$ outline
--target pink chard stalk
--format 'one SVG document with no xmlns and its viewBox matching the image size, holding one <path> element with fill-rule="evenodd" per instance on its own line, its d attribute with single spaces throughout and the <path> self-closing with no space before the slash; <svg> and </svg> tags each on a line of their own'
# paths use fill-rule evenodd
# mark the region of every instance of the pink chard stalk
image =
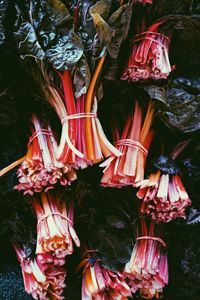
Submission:
<svg viewBox="0 0 200 300">
<path fill-rule="evenodd" d="M 131 52 L 127 65 L 121 77 L 122 80 L 126 80 L 135 82 L 137 81 L 151 79 L 155 80 L 162 79 L 166 79 L 169 75 L 172 70 L 169 59 L 169 48 L 171 40 L 171 35 L 167 36 L 158 32 L 159 26 L 165 21 L 160 21 L 150 26 L 146 31 L 135 36 L 133 40 L 133 44 Z"/>
<path fill-rule="evenodd" d="M 13 246 L 15 250 L 19 261 L 21 265 L 23 278 L 24 282 L 24 286 L 27 293 L 32 295 L 33 299 L 44 300 L 63 300 L 64 298 L 62 295 L 64 287 L 66 286 L 65 283 L 66 272 L 63 268 L 59 267 L 50 266 L 47 264 L 41 264 L 37 258 L 37 256 L 34 258 L 27 258 L 23 249 L 16 245 Z"/>
<path fill-rule="evenodd" d="M 150 175 L 149 178 L 138 183 L 139 190 L 137 193 L 137 197 L 142 200 L 141 208 L 141 212 L 151 216 L 155 222 L 169 222 L 177 218 L 186 218 L 185 213 L 186 208 L 192 203 L 186 191 L 181 178 L 180 170 L 178 169 L 178 171 L 171 173 L 164 172 L 160 170 Z M 178 151 L 172 152 L 171 159 L 174 160 L 180 152 L 181 147 L 178 147 Z M 183 143 L 184 148 L 187 143 Z"/>
<path fill-rule="evenodd" d="M 124 273 L 128 276 L 129 280 L 129 285 L 131 288 L 133 294 L 138 290 L 139 290 L 142 298 L 151 299 L 155 297 L 157 299 L 162 298 L 162 293 L 163 289 L 168 283 L 168 268 L 167 255 L 163 248 L 166 247 L 165 243 L 159 236 L 159 231 L 156 235 L 155 223 L 151 222 L 149 228 L 143 219 L 141 219 L 141 226 L 140 231 L 138 227 L 138 236 L 135 243 L 130 260 L 125 266 Z"/>
<path fill-rule="evenodd" d="M 71 165 L 63 164 L 56 159 L 56 155 L 58 148 L 57 142 L 52 131 L 50 125 L 45 128 L 42 127 L 39 119 L 36 115 L 32 115 L 32 122 L 34 127 L 31 138 L 29 140 L 27 153 L 26 158 L 22 163 L 17 172 L 19 183 L 15 188 L 16 189 L 23 192 L 24 195 L 32 195 L 36 192 L 42 192 L 43 190 L 46 192 L 50 189 L 54 188 L 55 184 L 67 185 L 76 179 L 76 174 Z"/>
<path fill-rule="evenodd" d="M 135 185 L 135 183 L 144 179 L 144 173 L 148 151 L 150 147 L 153 137 L 153 132 L 151 129 L 153 119 L 153 115 L 154 111 L 152 102 L 150 100 L 146 114 L 145 118 L 143 121 L 142 110 L 137 101 L 135 101 L 134 113 L 128 117 L 127 122 L 125 126 L 121 136 L 115 127 L 116 137 L 115 147 L 123 154 L 119 157 L 112 155 L 103 163 L 99 166 L 105 167 L 103 176 L 100 183 L 104 186 L 113 187 L 121 187 L 129 185 Z"/>
<path fill-rule="evenodd" d="M 131 294 L 131 290 L 126 281 L 126 277 L 123 273 L 119 272 L 114 273 L 114 272 L 108 269 L 104 268 L 100 261 L 95 258 L 91 257 L 82 261 L 81 265 L 85 265 L 83 272 L 82 285 L 82 300 L 106 300 L 108 299 L 113 300 L 117 299 L 122 300 L 126 300 Z"/>
<path fill-rule="evenodd" d="M 121 153 L 107 140 L 97 115 L 97 100 L 95 96 L 95 86 L 104 62 L 106 56 L 103 56 L 99 61 L 93 74 L 87 93 L 75 100 L 74 96 L 73 88 L 70 70 L 65 70 L 64 72 L 59 74 L 62 84 L 62 92 L 57 88 L 53 87 L 49 82 L 48 88 L 50 92 L 50 96 L 48 96 L 48 100 L 55 109 L 62 123 L 62 131 L 59 145 L 56 157 L 63 164 L 71 164 L 75 169 L 84 168 L 99 162 L 105 157 L 106 157 L 112 153 L 119 156 Z"/>
<path fill-rule="evenodd" d="M 32 205 L 35 211 L 37 218 L 38 223 L 37 226 L 37 240 L 36 253 L 41 263 L 46 261 L 49 263 L 60 266 L 65 264 L 65 256 L 73 254 L 73 243 L 78 247 L 80 246 L 80 242 L 73 226 L 74 216 L 74 211 L 73 204 L 74 203 L 70 202 L 68 208 L 65 202 L 58 197 L 59 196 L 49 192 L 47 193 L 41 193 L 40 199 L 35 199 L 32 201 Z"/>
</svg>

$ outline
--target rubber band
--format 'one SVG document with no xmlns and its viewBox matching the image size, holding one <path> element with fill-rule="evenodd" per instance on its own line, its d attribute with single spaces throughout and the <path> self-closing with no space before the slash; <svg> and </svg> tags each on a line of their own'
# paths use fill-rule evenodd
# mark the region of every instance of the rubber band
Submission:
<svg viewBox="0 0 200 300">
<path fill-rule="evenodd" d="M 95 113 L 78 113 L 76 114 L 72 114 L 67 116 L 63 118 L 62 118 L 61 122 L 64 123 L 65 121 L 77 119 L 84 118 L 97 118 L 97 114 Z"/>
<path fill-rule="evenodd" d="M 147 32 L 145 32 L 135 35 L 135 38 L 133 40 L 138 37 L 145 35 L 149 35 L 147 34 L 151 35 L 155 35 L 164 37 L 167 41 L 168 39 L 169 44 L 170 42 L 170 41 L 169 37 L 161 33 L 157 32 L 145 31 Z"/>
<path fill-rule="evenodd" d="M 44 214 L 38 221 L 37 226 L 39 226 L 39 225 L 42 221 L 50 216 L 52 216 L 57 215 L 66 220 L 73 226 L 73 222 L 67 217 L 58 212 L 53 212 L 55 213 Z"/>
<path fill-rule="evenodd" d="M 42 129 L 38 131 L 35 131 L 29 139 L 28 146 L 30 146 L 30 145 L 33 141 L 33 140 L 39 136 L 39 135 L 43 135 L 52 136 L 53 134 L 52 132 L 46 129 Z"/>
<path fill-rule="evenodd" d="M 166 243 L 160 238 L 159 237 L 149 236 L 140 236 L 142 237 L 137 237 L 136 240 L 152 240 L 160 242 L 164 247 L 167 247 Z"/>
<path fill-rule="evenodd" d="M 149 37 L 140 37 L 142 38 L 134 39 L 132 43 L 134 43 L 138 42 L 142 40 L 149 40 L 160 45 L 164 48 L 167 48 L 166 45 L 165 45 L 159 41 L 154 39 L 155 38 Z"/>
<path fill-rule="evenodd" d="M 148 151 L 140 142 L 129 139 L 122 139 L 118 141 L 113 145 L 116 146 L 129 146 L 135 148 L 137 148 L 142 151 L 145 156 L 149 155 L 148 154 Z"/>
</svg>

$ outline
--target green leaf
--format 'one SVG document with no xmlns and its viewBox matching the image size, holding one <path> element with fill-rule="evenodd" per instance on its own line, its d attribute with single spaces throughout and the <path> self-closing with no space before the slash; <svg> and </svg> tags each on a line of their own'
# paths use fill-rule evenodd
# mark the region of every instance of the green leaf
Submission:
<svg viewBox="0 0 200 300">
<path fill-rule="evenodd" d="M 4 42 L 5 38 L 5 19 L 6 13 L 8 6 L 8 0 L 4 0 L 0 1 L 0 44 L 1 46 Z"/>
<path fill-rule="evenodd" d="M 122 43 L 127 37 L 129 31 L 130 23 L 132 15 L 132 5 L 130 4 L 126 4 L 121 6 L 118 10 L 113 13 L 108 20 L 108 24 L 112 27 L 113 31 L 113 33 L 111 37 L 111 40 L 108 47 L 108 52 L 110 56 L 114 59 L 118 58 L 119 51 Z"/>
<path fill-rule="evenodd" d="M 68 10 L 62 2 L 57 0 L 43 1 L 35 2 L 32 1 L 24 6 L 20 3 L 16 5 L 17 11 L 17 20 L 15 24 L 16 29 L 14 33 L 14 36 L 17 46 L 22 58 L 31 56 L 41 60 L 46 60 L 51 63 L 53 67 L 61 71 L 65 69 L 73 67 L 81 57 L 83 53 L 83 45 L 81 40 L 74 31 L 71 17 Z"/>
<path fill-rule="evenodd" d="M 38 58 L 36 59 L 41 59 L 41 60 L 45 58 L 45 53 L 41 46 L 39 42 L 35 31 L 32 25 L 28 22 L 23 22 L 16 32 L 14 32 L 14 36 L 17 43 L 18 49 L 20 53 L 22 58 L 24 58 L 27 56 L 32 56 Z"/>
<path fill-rule="evenodd" d="M 113 1 L 104 0 L 100 0 L 102 1 L 98 1 L 95 5 L 90 8 L 90 13 L 93 19 L 94 24 L 97 32 L 97 34 L 100 40 L 101 46 L 101 48 L 108 45 L 111 39 L 113 32 L 112 28 L 109 26 L 105 19 L 106 18 L 108 17 L 109 9 L 110 11 L 111 3 Z"/>
<path fill-rule="evenodd" d="M 132 4 L 127 4 L 120 6 L 117 10 L 113 12 L 108 19 L 108 12 L 110 8 L 111 1 L 102 0 L 97 2 L 90 10 L 90 13 L 93 19 L 94 24 L 97 32 L 98 37 L 100 41 L 100 45 L 99 46 L 102 51 L 104 46 L 106 47 L 110 56 L 115 59 L 116 59 L 119 53 L 120 47 L 122 43 L 126 38 L 129 30 L 132 13 Z"/>
<path fill-rule="evenodd" d="M 90 75 L 91 77 L 89 66 L 86 59 L 84 55 L 83 55 L 79 61 L 78 61 L 73 74 L 73 80 L 75 91 L 74 90 L 76 99 L 77 98 L 86 93 L 87 90 L 90 82 Z"/>
<path fill-rule="evenodd" d="M 76 64 L 82 56 L 83 54 L 83 46 L 81 41 L 79 37 L 75 34 L 73 29 L 71 29 L 68 33 L 68 34 L 61 35 L 56 38 L 53 45 L 47 49 L 46 53 L 46 57 L 49 62 L 57 69 L 61 71 L 65 69 L 70 68 Z"/>
<path fill-rule="evenodd" d="M 158 115 L 167 126 L 173 129 L 178 130 L 184 133 L 191 133 L 195 132 L 200 129 L 200 78 L 181 78 L 181 77 L 171 81 L 168 85 L 164 87 L 165 92 L 160 93 L 154 92 L 154 96 L 151 90 L 150 95 L 154 98 L 159 100 L 158 105 Z M 156 89 L 153 90 L 156 91 Z"/>
<path fill-rule="evenodd" d="M 64 4 L 63 5 L 62 1 L 56 0 L 48 0 L 46 4 L 46 8 L 47 14 L 48 14 L 50 19 L 54 24 L 56 26 L 60 26 L 67 22 L 72 21 L 73 19 L 70 15 L 69 11 L 68 10 Z"/>
</svg>

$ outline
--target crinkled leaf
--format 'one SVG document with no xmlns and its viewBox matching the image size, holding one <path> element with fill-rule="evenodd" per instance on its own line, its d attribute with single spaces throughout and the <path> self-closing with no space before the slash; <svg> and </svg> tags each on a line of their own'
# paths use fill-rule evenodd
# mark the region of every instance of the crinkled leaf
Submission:
<svg viewBox="0 0 200 300">
<path fill-rule="evenodd" d="M 77 98 L 86 93 L 88 87 L 90 82 L 90 71 L 89 66 L 86 59 L 84 55 L 83 55 L 79 61 L 78 61 L 74 71 L 73 77 L 73 81 L 75 90 L 75 97 Z"/>
<path fill-rule="evenodd" d="M 189 212 L 187 216 L 187 221 L 186 219 L 188 225 L 192 224 L 195 224 L 200 222 L 200 211 L 199 211 L 196 209 L 192 207 Z"/>
<path fill-rule="evenodd" d="M 78 62 L 81 57 L 83 53 L 83 46 L 81 41 L 78 36 L 74 33 L 73 29 L 66 34 L 57 38 L 55 42 L 46 52 L 46 57 L 49 62 L 57 69 L 62 71 L 63 70 L 69 67 L 73 66 Z"/>
<path fill-rule="evenodd" d="M 93 241 L 93 245 L 95 245 L 97 250 L 105 256 L 107 256 L 111 258 L 114 258 L 123 264 L 127 262 L 129 259 L 131 254 L 132 238 L 130 237 L 124 237 L 123 234 L 120 234 L 120 231 L 117 233 L 103 227 L 104 226 L 97 225 L 95 229 L 94 230 L 94 236 L 92 237 Z"/>
<path fill-rule="evenodd" d="M 108 46 L 108 52 L 110 56 L 114 59 L 116 59 L 119 53 L 120 47 L 122 43 L 127 37 L 129 31 L 130 23 L 132 15 L 132 5 L 130 4 L 126 4 L 121 6 L 120 7 L 120 8 L 112 14 L 108 20 L 108 24 L 112 27 L 113 31 L 113 35 L 111 36 L 111 40 Z"/>
<path fill-rule="evenodd" d="M 99 0 L 95 5 L 91 7 L 90 11 L 91 17 L 92 15 L 93 20 L 97 33 L 98 36 L 100 40 L 101 46 L 101 48 L 108 45 L 111 39 L 113 31 L 111 27 L 108 24 L 105 19 L 109 16 L 108 15 L 111 5 L 112 1 L 108 0 Z"/>
<path fill-rule="evenodd" d="M 95 15 L 100 15 L 98 16 L 104 19 L 107 19 L 109 15 L 110 10 L 112 2 L 112 0 L 101 0 L 99 1 L 94 5 L 90 8 L 90 13 L 93 17 L 93 19 Z M 94 19 L 95 26 L 96 25 L 98 26 L 95 21 Z"/>
<path fill-rule="evenodd" d="M 180 173 L 180 169 L 174 162 L 170 157 L 168 157 L 161 155 L 154 164 L 156 168 L 167 174 L 173 175 L 176 174 Z"/>
<path fill-rule="evenodd" d="M 46 4 L 46 8 L 47 14 L 48 14 L 50 19 L 54 24 L 56 26 L 60 26 L 67 22 L 72 20 L 72 18 L 69 13 L 68 9 L 66 7 L 63 3 L 62 1 L 58 0 L 48 0 Z"/>
<path fill-rule="evenodd" d="M 8 0 L 4 0 L 0 1 L 0 44 L 1 46 L 4 42 L 5 38 L 5 19 L 6 11 L 8 7 Z"/>
<path fill-rule="evenodd" d="M 58 0 L 53 0 L 49 1 L 41 1 L 36 3 L 32 1 L 28 4 L 24 6 L 20 4 L 16 6 L 17 10 L 17 20 L 15 24 L 16 30 L 15 28 L 14 36 L 20 53 L 22 57 L 31 56 L 41 59 L 46 59 L 57 69 L 61 71 L 67 68 L 74 66 L 81 57 L 83 53 L 83 46 L 81 40 L 75 32 L 71 23 L 72 18 L 71 17 L 68 10 L 62 2 Z"/>
<path fill-rule="evenodd" d="M 183 169 L 185 181 L 184 183 L 186 188 L 195 207 L 196 208 L 200 209 L 199 197 L 200 191 L 200 149 L 199 138 L 197 135 L 197 140 L 194 140 L 194 141 L 188 148 L 183 158 Z"/>
<path fill-rule="evenodd" d="M 160 118 L 164 121 L 165 124 L 171 128 L 178 130 L 184 133 L 194 132 L 200 129 L 200 78 L 179 78 L 172 81 L 165 89 L 165 93 L 157 95 L 155 92 L 154 98 L 158 99 L 161 101 L 166 102 L 159 105 L 159 109 L 158 113 Z"/>
<path fill-rule="evenodd" d="M 144 89 L 149 95 L 152 99 L 155 99 L 160 101 L 166 103 L 166 96 L 165 89 L 161 87 L 153 85 L 147 85 L 149 86 L 145 86 Z"/>
<path fill-rule="evenodd" d="M 93 18 L 94 24 L 96 28 L 97 34 L 100 42 L 98 46 L 98 38 L 95 43 L 101 50 L 105 47 L 107 47 L 108 52 L 111 57 L 115 59 L 117 58 L 122 42 L 125 40 L 128 34 L 132 13 L 132 4 L 127 4 L 120 6 L 117 10 L 113 12 L 109 18 L 107 18 L 108 13 L 110 6 L 111 1 L 107 1 L 101 0 L 96 3 L 90 10 L 90 13 Z"/>
<path fill-rule="evenodd" d="M 23 22 L 17 31 L 14 32 L 14 36 L 18 46 L 18 48 L 22 58 L 24 58 L 27 56 L 32 56 L 42 60 L 43 59 L 45 58 L 45 53 L 44 51 L 39 43 L 36 33 L 32 25 L 28 22 Z"/>
</svg>

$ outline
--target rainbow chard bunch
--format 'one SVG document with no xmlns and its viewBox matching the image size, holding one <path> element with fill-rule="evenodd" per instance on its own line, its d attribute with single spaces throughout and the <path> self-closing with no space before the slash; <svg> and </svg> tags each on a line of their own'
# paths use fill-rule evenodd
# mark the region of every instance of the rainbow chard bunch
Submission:
<svg viewBox="0 0 200 300">
<path fill-rule="evenodd" d="M 154 111 L 152 102 L 150 100 L 148 107 L 145 118 L 143 120 L 142 110 L 138 102 L 136 100 L 133 115 L 129 115 L 125 126 L 121 136 L 115 127 L 115 147 L 123 154 L 118 157 L 112 155 L 103 163 L 99 166 L 105 167 L 103 176 L 100 183 L 104 186 L 115 187 L 121 187 L 129 185 L 133 185 L 134 186 L 136 182 L 143 180 L 144 176 L 144 172 L 149 148 L 151 144 L 153 137 L 153 132 L 151 128 L 152 124 L 153 116 Z"/>
<path fill-rule="evenodd" d="M 182 218 L 186 218 L 185 213 L 186 208 L 191 205 L 191 201 L 186 191 L 181 178 L 181 173 L 180 169 L 175 164 L 175 160 L 177 157 L 187 145 L 189 141 L 187 141 L 178 145 L 171 154 L 171 158 L 161 155 L 155 165 L 157 167 L 157 171 L 149 176 L 149 178 L 138 183 L 139 190 L 137 193 L 137 197 L 142 200 L 141 208 L 141 212 L 146 214 L 151 215 L 152 219 L 157 222 L 168 222 L 174 219 L 182 217 Z"/>
<path fill-rule="evenodd" d="M 48 192 L 49 193 L 42 193 L 40 199 L 35 199 L 32 201 L 32 205 L 35 211 L 37 218 L 37 241 L 36 252 L 41 262 L 46 262 L 51 263 L 54 265 L 65 265 L 65 256 L 73 254 L 73 244 L 74 242 L 78 248 L 80 246 L 80 242 L 73 226 L 74 216 L 74 210 L 72 202 L 70 202 L 68 207 L 63 199 L 59 195 Z"/>
<path fill-rule="evenodd" d="M 18 170 L 17 175 L 19 183 L 15 188 L 16 189 L 23 192 L 24 195 L 28 194 L 32 195 L 36 192 L 40 192 L 44 190 L 46 193 L 49 189 L 53 189 L 58 182 L 62 185 L 67 185 L 76 179 L 76 173 L 70 165 L 63 164 L 59 162 L 56 158 L 58 147 L 57 142 L 53 133 L 50 126 L 43 128 L 37 116 L 33 114 L 32 119 L 33 127 L 32 131 L 32 135 L 29 140 L 28 146 L 28 150 L 24 160 Z"/>
<path fill-rule="evenodd" d="M 172 70 L 169 59 L 169 48 L 171 40 L 171 34 L 165 35 L 159 32 L 159 26 L 165 22 L 161 21 L 155 23 L 149 27 L 146 31 L 139 34 L 135 36 L 132 42 L 133 44 L 130 56 L 126 67 L 121 77 L 122 80 L 126 80 L 135 82 L 137 81 L 151 79 L 155 80 L 162 79 L 166 79 Z"/>
<path fill-rule="evenodd" d="M 121 154 L 107 139 L 103 131 L 103 129 L 97 116 L 97 100 L 95 94 L 95 85 L 103 65 L 105 59 L 105 55 L 101 57 L 93 74 L 87 93 L 81 96 L 76 101 L 74 97 L 70 71 L 65 71 L 59 74 L 62 82 L 63 92 L 63 100 L 60 92 L 50 85 L 49 86 L 50 95 L 48 99 L 51 104 L 55 109 L 62 123 L 62 131 L 59 145 L 57 153 L 57 160 L 64 164 L 70 164 L 75 168 L 84 168 L 99 162 L 105 157 L 114 154 L 118 156 Z"/>
<path fill-rule="evenodd" d="M 130 260 L 125 266 L 124 273 L 128 276 L 129 280 L 129 284 L 133 293 L 135 293 L 138 289 L 140 292 L 142 297 L 147 299 L 151 299 L 155 296 L 158 300 L 160 294 L 162 294 L 162 290 L 167 283 L 168 285 L 168 268 L 167 255 L 164 249 L 166 246 L 165 242 L 160 238 L 159 228 L 156 228 L 152 221 L 148 227 L 146 222 L 141 217 L 141 225 L 137 229 L 137 236 L 134 248 L 133 249 Z"/>
<path fill-rule="evenodd" d="M 92 251 L 88 251 L 87 257 L 80 263 L 79 267 L 84 266 L 82 278 L 82 300 L 104 300 L 108 299 L 113 300 L 118 299 L 122 300 L 129 299 L 126 297 L 131 296 L 131 290 L 126 281 L 126 276 L 121 272 L 115 272 L 109 269 L 105 268 L 96 254 Z"/>
<path fill-rule="evenodd" d="M 32 295 L 33 299 L 44 300 L 44 299 L 61 300 L 65 298 L 62 295 L 64 289 L 66 285 L 65 284 L 66 271 L 61 267 L 57 267 L 47 264 L 41 264 L 37 256 L 33 258 L 26 258 L 26 254 L 23 248 L 16 245 L 13 245 L 19 261 L 21 265 L 23 278 L 24 282 L 24 286 L 27 293 Z"/>
</svg>

